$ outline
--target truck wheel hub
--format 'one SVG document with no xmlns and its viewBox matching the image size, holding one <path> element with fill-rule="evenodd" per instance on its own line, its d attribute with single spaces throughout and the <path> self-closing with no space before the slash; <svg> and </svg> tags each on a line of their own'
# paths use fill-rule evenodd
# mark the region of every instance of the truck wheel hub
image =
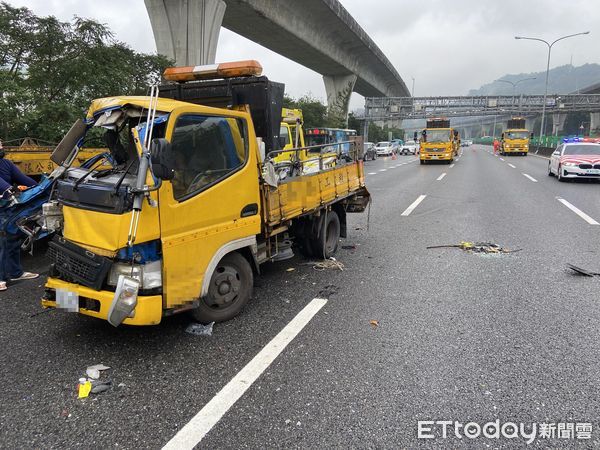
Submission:
<svg viewBox="0 0 600 450">
<path fill-rule="evenodd" d="M 213 306 L 222 306 L 230 304 L 235 300 L 240 288 L 240 280 L 238 272 L 232 267 L 218 267 L 216 275 L 214 279 L 213 289 L 211 289 L 211 295 L 213 302 Z"/>
</svg>

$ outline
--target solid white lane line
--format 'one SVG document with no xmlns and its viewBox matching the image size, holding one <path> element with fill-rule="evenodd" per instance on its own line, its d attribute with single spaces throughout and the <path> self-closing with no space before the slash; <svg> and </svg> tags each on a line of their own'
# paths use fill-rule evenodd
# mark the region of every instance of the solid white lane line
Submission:
<svg viewBox="0 0 600 450">
<path fill-rule="evenodd" d="M 504 159 L 502 158 L 498 158 L 502 161 L 504 161 Z"/>
<path fill-rule="evenodd" d="M 599 225 L 599 223 L 595 220 L 579 209 L 570 203 L 566 200 L 560 197 L 556 197 L 556 199 L 583 219 L 589 224 L 592 225 Z"/>
<path fill-rule="evenodd" d="M 446 173 L 442 173 L 436 180 L 437 181 L 441 181 L 446 175 Z"/>
<path fill-rule="evenodd" d="M 415 208 L 426 198 L 426 195 L 421 195 L 400 215 L 402 216 L 406 216 L 410 215 Z"/>
<path fill-rule="evenodd" d="M 219 421 L 227 412 L 241 397 L 286 347 L 303 329 L 326 303 L 328 299 L 315 298 L 301 311 L 218 393 L 165 445 L 162 449 L 193 449 Z"/>
<path fill-rule="evenodd" d="M 369 172 L 368 175 L 375 175 L 378 173 L 374 172 Z"/>
<path fill-rule="evenodd" d="M 508 163 L 508 167 L 509 166 L 514 169 L 517 167 L 512 164 Z"/>
<path fill-rule="evenodd" d="M 523 173 L 524 176 L 534 182 L 537 182 L 537 180 L 531 176 L 525 173 Z"/>
<path fill-rule="evenodd" d="M 453 168 L 455 164 L 454 163 L 450 165 L 449 168 Z"/>
</svg>

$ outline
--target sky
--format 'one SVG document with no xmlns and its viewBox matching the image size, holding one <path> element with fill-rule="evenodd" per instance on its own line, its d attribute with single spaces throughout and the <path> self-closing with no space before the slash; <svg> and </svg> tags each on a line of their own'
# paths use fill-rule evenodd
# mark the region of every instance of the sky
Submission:
<svg viewBox="0 0 600 450">
<path fill-rule="evenodd" d="M 590 35 L 567 39 L 556 44 L 552 49 L 551 68 L 572 62 L 576 66 L 600 61 L 600 1 L 594 0 L 339 0 L 371 37 L 396 68 L 410 90 L 415 78 L 415 96 L 465 95 L 468 91 L 510 73 L 526 73 L 546 70 L 547 48 L 542 42 L 515 40 L 514 35 L 537 37 L 550 41 L 568 34 L 590 31 Z M 93 18 L 108 25 L 118 39 L 140 52 L 157 52 L 144 0 L 7 0 L 13 6 L 26 6 L 39 15 L 53 15 L 62 20 L 71 20 L 74 15 Z M 321 75 L 225 29 L 221 29 L 216 61 L 258 59 L 263 66 L 264 72 L 270 79 L 286 83 L 286 93 L 296 97 L 309 93 L 323 101 L 326 97 Z M 351 109 L 361 108 L 364 101 L 359 94 L 352 94 Z"/>
</svg>

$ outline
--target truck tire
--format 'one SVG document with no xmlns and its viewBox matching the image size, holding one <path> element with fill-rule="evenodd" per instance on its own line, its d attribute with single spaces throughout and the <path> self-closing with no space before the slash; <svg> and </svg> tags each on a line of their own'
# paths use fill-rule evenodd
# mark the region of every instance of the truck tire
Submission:
<svg viewBox="0 0 600 450">
<path fill-rule="evenodd" d="M 223 257 L 219 262 L 211 277 L 208 293 L 205 297 L 200 299 L 200 305 L 190 312 L 194 318 L 201 323 L 220 322 L 227 321 L 238 315 L 250 298 L 253 285 L 253 273 L 249 262 L 240 253 L 232 252 Z"/>
<path fill-rule="evenodd" d="M 330 211 L 326 213 L 326 217 L 323 221 L 319 235 L 320 236 L 311 243 L 316 257 L 320 257 L 327 259 L 333 256 L 337 250 L 340 237 L 341 226 L 338 214 L 334 211 Z"/>
</svg>

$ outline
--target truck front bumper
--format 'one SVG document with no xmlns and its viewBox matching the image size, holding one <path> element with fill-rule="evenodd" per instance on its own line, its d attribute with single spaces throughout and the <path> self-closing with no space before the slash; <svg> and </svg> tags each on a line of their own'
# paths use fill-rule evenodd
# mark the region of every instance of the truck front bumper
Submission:
<svg viewBox="0 0 600 450">
<path fill-rule="evenodd" d="M 100 319 L 107 320 L 109 311 L 111 307 L 115 293 L 110 291 L 98 291 L 81 285 L 70 283 L 54 278 L 48 278 L 46 288 L 55 292 L 59 289 L 76 295 L 78 300 L 76 311 L 82 314 Z M 151 296 L 137 296 L 137 304 L 134 311 L 134 316 L 126 318 L 122 323 L 128 325 L 156 325 L 160 323 L 162 316 L 162 295 L 155 295 Z M 55 299 L 49 299 L 43 298 L 41 302 L 42 306 L 48 308 L 60 308 Z"/>
<path fill-rule="evenodd" d="M 453 154 L 452 152 L 436 153 L 422 153 L 421 151 L 420 158 L 422 160 L 452 160 L 453 158 Z"/>
<path fill-rule="evenodd" d="M 509 148 L 505 148 L 503 149 L 504 153 L 527 153 L 528 151 L 528 147 L 511 147 Z"/>
</svg>

